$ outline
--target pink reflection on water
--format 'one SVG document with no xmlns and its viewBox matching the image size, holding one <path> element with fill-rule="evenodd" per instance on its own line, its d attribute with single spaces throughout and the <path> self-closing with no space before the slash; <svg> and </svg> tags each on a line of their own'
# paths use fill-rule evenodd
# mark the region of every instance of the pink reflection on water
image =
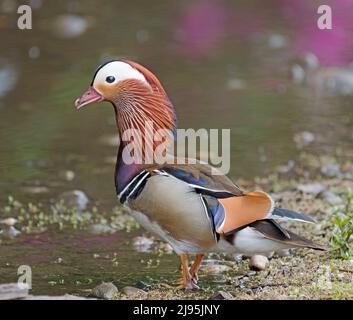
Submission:
<svg viewBox="0 0 353 320">
<path fill-rule="evenodd" d="M 328 66 L 334 66 L 345 65 L 353 61 L 353 0 L 328 0 L 322 3 L 316 1 L 298 0 L 277 0 L 281 8 L 284 15 L 284 19 L 293 30 L 291 40 L 293 49 L 300 54 L 311 52 L 315 54 L 319 59 L 321 65 Z M 326 4 L 331 6 L 332 10 L 332 30 L 320 30 L 317 26 L 317 21 L 320 15 L 316 12 L 320 4 Z"/>
<path fill-rule="evenodd" d="M 222 0 L 196 0 L 185 6 L 176 25 L 177 43 L 177 52 L 191 58 L 197 58 L 210 55 L 221 45 L 226 36 L 228 41 L 231 34 L 235 40 L 242 40 L 256 33 L 263 34 L 274 32 L 284 33 L 288 37 L 290 49 L 294 55 L 302 55 L 308 52 L 314 53 L 319 59 L 322 66 L 335 66 L 346 65 L 353 61 L 353 0 L 328 0 L 323 3 L 319 1 L 297 0 L 274 0 L 270 2 L 273 10 L 258 10 L 240 3 L 233 6 L 228 5 Z M 320 30 L 317 26 L 317 21 L 320 16 L 317 11 L 320 4 L 326 4 L 332 7 L 333 21 L 333 30 Z M 283 24 L 283 29 L 278 30 L 279 23 Z"/>
<path fill-rule="evenodd" d="M 209 54 L 214 49 L 218 46 L 225 32 L 228 15 L 226 9 L 224 2 L 221 0 L 194 0 L 191 4 L 186 6 L 186 8 L 177 24 L 176 30 L 178 43 L 177 48 L 178 52 L 191 58 L 195 58 Z"/>
</svg>

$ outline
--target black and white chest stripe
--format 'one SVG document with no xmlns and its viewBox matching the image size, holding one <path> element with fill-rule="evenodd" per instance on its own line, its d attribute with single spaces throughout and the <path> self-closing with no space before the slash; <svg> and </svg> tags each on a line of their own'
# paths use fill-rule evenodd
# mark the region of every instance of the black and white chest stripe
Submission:
<svg viewBox="0 0 353 320">
<path fill-rule="evenodd" d="M 141 172 L 132 179 L 126 186 L 118 195 L 118 200 L 119 198 L 120 203 L 124 204 L 128 199 L 132 198 L 136 198 L 137 196 L 142 190 L 147 180 L 151 175 L 150 171 L 144 170 Z"/>
</svg>

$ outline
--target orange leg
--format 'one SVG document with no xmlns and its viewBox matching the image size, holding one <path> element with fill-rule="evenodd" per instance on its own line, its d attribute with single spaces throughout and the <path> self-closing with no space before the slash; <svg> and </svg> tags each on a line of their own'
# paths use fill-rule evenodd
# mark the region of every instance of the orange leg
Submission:
<svg viewBox="0 0 353 320">
<path fill-rule="evenodd" d="M 181 255 L 182 273 L 182 277 L 177 288 L 180 289 L 199 289 L 199 288 L 196 284 L 189 270 L 188 265 L 188 261 L 186 253 Z"/>
<path fill-rule="evenodd" d="M 198 279 L 198 271 L 201 265 L 202 259 L 203 261 L 204 254 L 197 254 L 194 262 L 191 267 L 189 271 L 192 278 L 195 283 L 197 283 Z"/>
</svg>

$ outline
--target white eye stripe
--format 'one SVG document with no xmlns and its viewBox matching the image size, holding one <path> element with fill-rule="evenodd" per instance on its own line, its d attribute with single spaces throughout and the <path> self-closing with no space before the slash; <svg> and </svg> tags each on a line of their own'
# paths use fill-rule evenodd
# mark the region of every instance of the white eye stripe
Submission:
<svg viewBox="0 0 353 320">
<path fill-rule="evenodd" d="M 135 79 L 140 80 L 147 85 L 149 85 L 143 74 L 131 66 L 127 63 L 120 61 L 113 61 L 108 63 L 98 70 L 93 81 L 93 87 L 97 88 L 96 85 L 104 83 L 111 83 L 107 81 L 108 77 L 114 77 L 116 81 L 110 82 L 113 83 L 129 79 Z"/>
</svg>

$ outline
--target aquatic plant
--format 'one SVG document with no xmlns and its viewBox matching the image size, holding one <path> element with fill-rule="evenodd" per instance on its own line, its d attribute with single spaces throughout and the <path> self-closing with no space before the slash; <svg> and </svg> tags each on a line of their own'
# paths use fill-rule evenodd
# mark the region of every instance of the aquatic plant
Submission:
<svg viewBox="0 0 353 320">
<path fill-rule="evenodd" d="M 333 217 L 332 219 L 333 227 L 332 235 L 330 241 L 332 249 L 332 253 L 333 257 L 347 260 L 353 258 L 353 190 L 349 189 L 347 193 L 343 197 L 343 203 L 335 207 Z"/>
</svg>

